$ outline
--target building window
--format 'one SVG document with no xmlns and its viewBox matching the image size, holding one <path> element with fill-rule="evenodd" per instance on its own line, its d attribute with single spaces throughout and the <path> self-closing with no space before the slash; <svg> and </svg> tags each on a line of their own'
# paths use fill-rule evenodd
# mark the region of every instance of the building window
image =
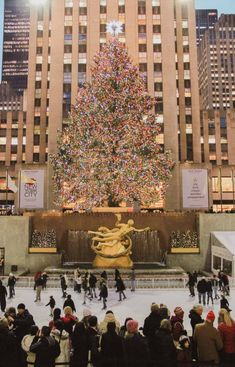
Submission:
<svg viewBox="0 0 235 367">
<path fill-rule="evenodd" d="M 35 100 L 35 107 L 40 107 L 41 105 L 41 99 L 37 98 Z"/>
<path fill-rule="evenodd" d="M 139 44 L 139 52 L 143 52 L 143 53 L 147 52 L 147 45 L 145 44 Z"/>
<path fill-rule="evenodd" d="M 153 33 L 161 33 L 161 26 L 159 25 L 153 25 Z"/>
<path fill-rule="evenodd" d="M 42 47 L 37 47 L 36 51 L 37 55 L 42 55 L 42 49 L 43 51 Z"/>
<path fill-rule="evenodd" d="M 41 81 L 36 81 L 35 84 L 35 89 L 41 89 Z"/>
<path fill-rule="evenodd" d="M 152 13 L 155 15 L 159 15 L 160 13 L 160 6 L 153 6 L 152 9 Z"/>
<path fill-rule="evenodd" d="M 39 153 L 33 153 L 33 161 L 35 162 L 39 162 Z"/>
<path fill-rule="evenodd" d="M 153 52 L 161 52 L 162 49 L 161 44 L 154 44 L 153 47 Z"/>
<path fill-rule="evenodd" d="M 107 10 L 107 7 L 103 5 L 100 5 L 100 14 L 106 14 Z"/>
<path fill-rule="evenodd" d="M 79 44 L 79 53 L 86 53 L 87 52 L 87 48 L 86 44 Z"/>
<path fill-rule="evenodd" d="M 40 144 L 40 135 L 34 135 L 34 144 L 35 146 L 39 146 Z"/>
<path fill-rule="evenodd" d="M 72 26 L 66 26 L 65 25 L 64 30 L 65 35 L 69 35 L 72 34 Z"/>
<path fill-rule="evenodd" d="M 34 124 L 35 126 L 39 126 L 40 124 L 40 117 L 36 116 L 38 117 L 34 117 Z"/>
<path fill-rule="evenodd" d="M 138 25 L 138 33 L 141 34 L 146 34 L 146 25 Z"/>
<path fill-rule="evenodd" d="M 36 71 L 42 71 L 42 64 L 36 64 Z"/>
<path fill-rule="evenodd" d="M 79 14 L 85 16 L 83 15 L 87 15 L 87 7 L 80 7 L 79 10 Z"/>
<path fill-rule="evenodd" d="M 139 0 L 138 3 L 138 13 L 139 15 L 143 15 L 146 14 L 146 5 L 145 1 L 143 1 Z"/>
<path fill-rule="evenodd" d="M 162 64 L 160 63 L 154 63 L 154 72 L 161 72 L 162 70 Z"/>
<path fill-rule="evenodd" d="M 159 92 L 163 90 L 163 84 L 161 82 L 157 82 L 155 83 L 154 84 L 154 90 Z"/>
<path fill-rule="evenodd" d="M 66 7 L 65 10 L 65 16 L 71 16 L 73 12 L 73 8 L 71 7 Z"/>
<path fill-rule="evenodd" d="M 147 72 L 147 63 L 140 63 L 139 66 L 139 71 L 142 72 Z"/>
<path fill-rule="evenodd" d="M 66 73 L 70 73 L 72 70 L 72 65 L 70 64 L 64 64 L 64 72 Z"/>
<path fill-rule="evenodd" d="M 125 12 L 125 5 L 119 5 L 118 8 L 118 13 L 120 14 L 124 14 Z"/>
<path fill-rule="evenodd" d="M 86 64 L 78 64 L 78 72 L 84 72 L 85 74 L 86 70 Z"/>
<path fill-rule="evenodd" d="M 64 45 L 64 53 L 72 53 L 72 45 Z"/>
</svg>

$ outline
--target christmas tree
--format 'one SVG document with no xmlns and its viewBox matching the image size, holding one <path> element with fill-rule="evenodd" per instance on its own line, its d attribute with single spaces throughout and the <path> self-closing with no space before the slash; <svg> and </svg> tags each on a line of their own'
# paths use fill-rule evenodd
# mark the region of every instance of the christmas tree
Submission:
<svg viewBox="0 0 235 367">
<path fill-rule="evenodd" d="M 155 202 L 164 196 L 169 178 L 174 164 L 169 153 L 163 153 L 156 140 L 159 129 L 153 110 L 156 101 L 146 93 L 145 79 L 139 74 L 138 67 L 132 64 L 124 45 L 115 38 L 108 42 L 94 58 L 94 64 L 91 69 L 91 80 L 79 89 L 76 105 L 72 108 L 70 122 L 60 135 L 58 139 L 58 152 L 50 158 L 54 169 L 54 182 L 56 202 L 61 205 L 68 203 L 74 203 L 76 209 L 90 209 L 94 207 L 105 205 L 110 198 L 117 202 L 123 201 L 130 202 L 137 201 L 147 204 Z"/>
</svg>

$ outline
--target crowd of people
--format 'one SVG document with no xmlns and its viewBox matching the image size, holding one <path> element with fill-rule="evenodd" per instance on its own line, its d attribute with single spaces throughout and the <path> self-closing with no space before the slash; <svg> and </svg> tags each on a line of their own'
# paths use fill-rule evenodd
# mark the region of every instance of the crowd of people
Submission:
<svg viewBox="0 0 235 367">
<path fill-rule="evenodd" d="M 37 326 L 37 315 L 31 315 L 24 303 L 18 304 L 17 308 L 11 307 L 6 308 L 6 304 L 1 303 L 1 308 L 4 313 L 0 320 L 0 367 L 67 367 L 194 367 L 213 367 L 217 366 L 228 367 L 235 367 L 235 322 L 231 317 L 229 305 L 225 295 L 229 294 L 229 283 L 223 273 L 218 277 L 201 277 L 198 281 L 196 273 L 188 273 L 188 285 L 191 297 L 195 297 L 195 288 L 197 288 L 199 303 L 194 305 L 187 316 L 181 305 L 175 307 L 172 315 L 166 305 L 153 302 L 150 306 L 150 312 L 141 326 L 136 319 L 131 311 L 122 326 L 112 310 L 107 310 L 103 320 L 99 320 L 86 305 L 86 301 L 98 298 L 103 301 L 103 310 L 107 309 L 108 285 L 107 273 L 103 271 L 98 278 L 91 272 L 81 272 L 78 268 L 74 274 L 74 292 L 83 293 L 83 305 L 82 318 L 78 320 L 76 306 L 70 294 L 67 293 L 68 287 L 67 274 L 61 274 L 60 280 L 63 302 L 62 308 L 56 307 L 56 301 L 52 295 L 45 306 L 50 308 L 50 319 L 47 325 L 41 327 Z M 40 300 L 41 290 L 47 286 L 47 274 L 35 274 L 35 283 L 36 303 Z M 120 273 L 117 269 L 114 276 L 116 289 L 120 301 L 126 298 L 125 286 Z M 220 298 L 220 309 L 217 315 L 207 307 L 205 320 L 202 316 L 204 306 Z M 11 273 L 8 279 L 9 297 L 14 297 L 16 278 Z M 186 330 L 184 326 L 186 317 L 190 320 L 192 333 Z M 0 280 L 0 301 L 2 294 L 7 294 L 6 288 Z M 135 284 L 131 282 L 131 290 L 135 291 Z"/>
</svg>

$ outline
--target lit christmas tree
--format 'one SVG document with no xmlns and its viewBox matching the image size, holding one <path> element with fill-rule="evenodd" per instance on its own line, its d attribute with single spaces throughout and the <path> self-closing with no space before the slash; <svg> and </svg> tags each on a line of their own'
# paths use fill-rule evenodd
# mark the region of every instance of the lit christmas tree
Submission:
<svg viewBox="0 0 235 367">
<path fill-rule="evenodd" d="M 62 205 L 69 203 L 75 203 L 75 209 L 89 209 L 93 207 L 102 206 L 111 198 L 115 202 L 125 201 L 130 202 L 138 201 L 147 204 L 153 203 L 164 197 L 167 185 L 174 164 L 169 153 L 163 153 L 155 138 L 159 132 L 159 126 L 156 121 L 153 111 L 155 100 L 147 94 L 144 78 L 139 75 L 138 67 L 133 65 L 123 44 L 114 38 L 104 46 L 102 50 L 94 58 L 94 64 L 91 70 L 91 81 L 78 91 L 77 103 L 72 109 L 70 122 L 60 135 L 58 141 L 58 152 L 50 158 L 54 169 L 54 180 L 56 203 Z"/>
</svg>

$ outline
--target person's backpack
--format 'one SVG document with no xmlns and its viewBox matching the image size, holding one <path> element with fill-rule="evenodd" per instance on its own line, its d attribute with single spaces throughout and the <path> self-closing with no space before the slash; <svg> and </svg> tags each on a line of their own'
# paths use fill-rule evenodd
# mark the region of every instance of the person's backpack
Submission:
<svg viewBox="0 0 235 367">
<path fill-rule="evenodd" d="M 56 359 L 60 354 L 61 352 L 60 345 L 58 341 L 52 337 L 50 338 L 53 338 L 53 343 L 48 340 L 48 342 L 50 346 L 50 348 L 51 356 Z"/>
</svg>

